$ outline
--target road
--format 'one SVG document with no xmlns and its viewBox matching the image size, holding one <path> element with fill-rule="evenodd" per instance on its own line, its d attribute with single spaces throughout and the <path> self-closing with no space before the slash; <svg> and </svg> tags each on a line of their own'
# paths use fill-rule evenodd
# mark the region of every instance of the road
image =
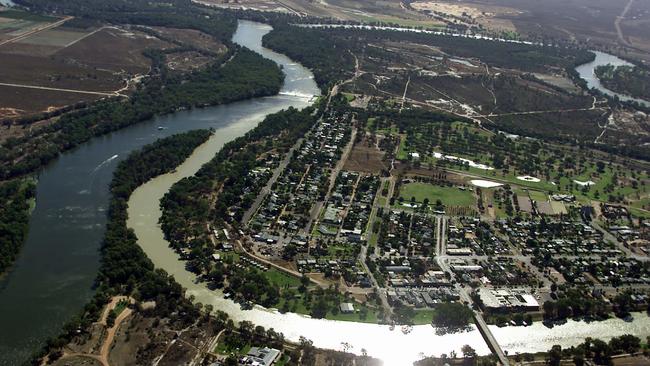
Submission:
<svg viewBox="0 0 650 366">
<path fill-rule="evenodd" d="M 392 309 L 388 301 L 386 291 L 380 287 L 373 274 L 369 269 L 366 262 L 367 258 L 367 250 L 368 246 L 366 242 L 366 245 L 362 245 L 360 250 L 359 257 L 359 262 L 361 263 L 364 270 L 369 276 L 372 285 L 380 299 L 384 310 L 384 319 L 389 320 L 392 314 Z"/>
<path fill-rule="evenodd" d="M 619 16 L 617 16 L 614 22 L 614 25 L 617 32 L 618 37 L 622 44 L 626 45 L 627 46 L 632 47 L 632 46 L 625 38 L 622 29 L 620 25 L 621 21 L 626 18 L 625 17 L 631 6 L 634 2 L 634 0 L 629 0 L 628 2 Z"/>
<path fill-rule="evenodd" d="M 99 354 L 71 352 L 65 351 L 61 359 L 67 358 L 80 357 L 90 358 L 95 360 L 103 366 L 110 366 L 109 359 L 109 353 L 118 329 L 123 321 L 133 313 L 132 308 L 126 307 L 115 319 L 113 325 L 106 330 L 106 334 L 101 345 Z M 134 303 L 135 299 L 125 296 L 114 296 L 104 310 L 99 320 L 97 323 L 107 327 L 107 319 L 110 312 L 113 311 L 118 304 L 123 301 Z"/>
<path fill-rule="evenodd" d="M 318 218 L 322 209 L 324 204 L 329 200 L 338 175 L 342 169 L 346 162 L 352 149 L 352 147 L 356 138 L 357 131 L 356 127 L 353 127 L 350 139 L 343 151 L 339 160 L 330 173 L 328 189 L 324 199 L 317 202 L 312 209 L 310 214 L 310 218 L 305 227 L 309 230 L 318 224 Z M 354 125 L 354 118 L 352 121 L 352 125 Z"/>
<path fill-rule="evenodd" d="M 602 233 L 605 240 L 614 243 L 628 258 L 632 258 L 639 261 L 646 262 L 650 260 L 648 256 L 636 254 L 631 249 L 627 247 L 621 242 L 613 235 L 599 225 L 596 221 L 592 221 L 591 224 L 592 227 Z"/>
<path fill-rule="evenodd" d="M 57 27 L 74 18 L 74 17 L 70 16 L 66 17 L 53 23 L 49 23 L 31 30 L 27 32 L 10 39 L 5 40 L 0 42 L 0 46 L 16 42 L 29 37 L 37 33 Z"/>
<path fill-rule="evenodd" d="M 65 92 L 82 94 L 86 94 L 111 97 L 116 96 L 123 96 L 116 92 L 102 92 L 71 89 L 57 88 L 40 86 L 20 84 L 6 83 L 0 83 L 0 86 L 15 87 L 20 88 L 37 89 L 50 91 Z"/>
<path fill-rule="evenodd" d="M 274 170 L 272 176 L 257 196 L 250 208 L 243 214 L 242 223 L 246 228 L 249 222 L 252 217 L 258 210 L 264 200 L 271 191 L 273 186 L 284 170 L 285 170 L 293 156 L 294 151 L 302 144 L 304 140 L 311 133 L 311 129 L 304 137 L 298 139 L 296 142 L 285 155 L 283 159 L 278 166 Z"/>
<path fill-rule="evenodd" d="M 386 291 L 380 287 L 373 273 L 369 269 L 367 265 L 367 252 L 371 235 L 367 234 L 371 232 L 373 225 L 377 216 L 377 212 L 379 207 L 378 201 L 385 182 L 390 182 L 389 178 L 381 178 L 377 194 L 373 203 L 373 207 L 369 216 L 368 223 L 366 230 L 367 241 L 361 248 L 359 256 L 359 260 L 365 272 L 368 273 L 372 285 L 380 299 L 383 307 L 384 308 L 385 320 L 388 320 L 392 314 L 392 308 L 388 302 Z M 374 255 L 378 257 L 379 251 L 379 245 L 374 245 Z M 385 212 L 386 207 L 388 204 L 388 197 L 384 206 L 382 206 Z"/>
<path fill-rule="evenodd" d="M 449 258 L 446 254 L 446 222 L 447 218 L 443 215 L 436 216 L 436 261 L 440 269 L 450 274 L 455 287 L 459 293 L 462 301 L 468 304 L 474 303 L 466 289 L 459 285 L 455 278 L 455 274 L 450 268 L 447 262 Z M 489 347 L 498 358 L 500 363 L 505 366 L 509 365 L 509 360 L 494 337 L 483 317 L 480 311 L 471 306 L 474 315 L 475 323 L 483 337 Z"/>
</svg>

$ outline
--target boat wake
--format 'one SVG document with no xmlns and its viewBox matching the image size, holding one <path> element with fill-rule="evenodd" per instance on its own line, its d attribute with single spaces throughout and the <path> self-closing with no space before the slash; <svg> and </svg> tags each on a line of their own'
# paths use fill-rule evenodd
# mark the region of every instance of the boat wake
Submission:
<svg viewBox="0 0 650 366">
<path fill-rule="evenodd" d="M 93 170 L 91 174 L 96 172 L 104 166 L 108 164 L 112 161 L 118 158 L 118 155 L 116 154 L 114 155 L 102 162 L 96 167 Z"/>
<path fill-rule="evenodd" d="M 283 91 L 285 92 L 280 92 L 279 95 L 295 97 L 308 100 L 314 97 L 314 95 L 313 94 L 297 92 L 298 91 Z"/>
</svg>

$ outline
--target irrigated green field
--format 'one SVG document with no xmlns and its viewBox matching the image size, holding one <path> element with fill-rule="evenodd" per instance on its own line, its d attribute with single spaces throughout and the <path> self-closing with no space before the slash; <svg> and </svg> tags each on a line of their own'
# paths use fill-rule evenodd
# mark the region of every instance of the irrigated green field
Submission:
<svg viewBox="0 0 650 366">
<path fill-rule="evenodd" d="M 454 187 L 446 187 L 425 183 L 409 183 L 401 186 L 399 196 L 406 202 L 410 202 L 414 196 L 416 202 L 421 203 L 428 198 L 430 204 L 435 204 L 437 200 L 441 201 L 444 206 L 471 206 L 475 205 L 476 200 L 472 192 Z"/>
</svg>

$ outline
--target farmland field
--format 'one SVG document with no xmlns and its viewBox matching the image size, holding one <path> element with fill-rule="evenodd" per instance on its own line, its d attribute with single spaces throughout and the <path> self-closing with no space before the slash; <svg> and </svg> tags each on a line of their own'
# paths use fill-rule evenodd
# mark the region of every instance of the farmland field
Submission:
<svg viewBox="0 0 650 366">
<path fill-rule="evenodd" d="M 111 93 L 126 86 L 126 80 L 138 74 L 144 74 L 149 71 L 150 61 L 142 53 L 145 49 L 171 47 L 169 43 L 143 33 L 112 27 L 93 29 L 80 29 L 64 26 L 39 31 L 14 41 L 0 45 L 0 54 L 3 66 L 0 70 L 0 82 L 5 83 L 0 88 L 0 98 L 3 102 L 3 108 L 0 112 L 0 118 L 13 118 L 56 109 L 71 104 L 96 100 L 102 96 L 83 92 Z M 0 26 L 10 24 L 13 20 L 6 18 L 1 18 Z M 57 91 L 37 89 L 41 87 L 62 89 L 74 91 Z M 12 134 L 19 132 L 12 130 Z"/>
</svg>

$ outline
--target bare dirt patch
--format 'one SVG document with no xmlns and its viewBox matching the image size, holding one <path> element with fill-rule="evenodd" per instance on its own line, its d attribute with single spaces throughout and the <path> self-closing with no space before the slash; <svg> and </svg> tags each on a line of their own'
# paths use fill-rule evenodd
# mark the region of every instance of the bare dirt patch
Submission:
<svg viewBox="0 0 650 366">
<path fill-rule="evenodd" d="M 388 164 L 382 160 L 384 156 L 384 153 L 378 149 L 376 145 L 365 137 L 363 140 L 355 144 L 345 164 L 344 169 L 347 170 L 376 174 L 380 173 L 383 169 L 388 169 Z"/>
<path fill-rule="evenodd" d="M 182 52 L 170 54 L 166 55 L 166 64 L 169 69 L 173 70 L 186 72 L 202 68 L 210 62 L 212 59 L 198 52 L 192 51 Z"/>
<path fill-rule="evenodd" d="M 135 74 L 147 72 L 151 62 L 142 54 L 145 49 L 152 48 L 166 49 L 173 47 L 173 45 L 141 32 L 115 28 L 106 28 L 59 52 L 57 56 L 69 60 L 74 63 L 88 67 L 107 70 L 114 73 L 124 73 Z"/>
<path fill-rule="evenodd" d="M 13 118 L 24 115 L 28 115 L 44 111 L 56 109 L 67 105 L 71 105 L 79 102 L 96 100 L 102 96 L 94 95 L 43 90 L 0 86 L 0 98 L 3 108 L 0 112 L 0 119 L 2 119 L 3 115 L 9 118 Z M 0 131 L 0 135 L 4 133 Z"/>
<path fill-rule="evenodd" d="M 111 93 L 126 86 L 126 80 L 138 74 L 144 74 L 149 71 L 150 61 L 141 53 L 147 48 L 170 48 L 171 44 L 144 33 L 110 27 L 97 30 L 81 30 L 64 27 L 59 27 L 54 29 L 38 32 L 22 40 L 0 46 L 0 58 L 2 62 L 0 69 L 0 83 L 19 85 L 15 86 L 4 85 L 0 87 L 0 98 L 3 108 L 0 112 L 0 119 L 14 118 L 50 110 L 77 103 L 97 100 L 101 95 L 84 94 L 80 92 L 94 92 Z M 27 87 L 31 86 L 73 90 L 77 92 L 43 90 Z"/>
<path fill-rule="evenodd" d="M 226 51 L 226 46 L 224 45 L 213 37 L 200 31 L 189 29 L 184 29 L 161 27 L 152 27 L 155 31 L 161 35 L 200 49 L 216 53 L 222 53 Z"/>
<path fill-rule="evenodd" d="M 418 11 L 449 14 L 455 17 L 478 23 L 496 29 L 511 30 L 515 30 L 515 26 L 506 18 L 520 15 L 522 12 L 514 8 L 502 6 L 494 6 L 482 4 L 466 4 L 450 3 L 435 1 L 418 1 L 410 4 L 412 7 Z"/>
</svg>

